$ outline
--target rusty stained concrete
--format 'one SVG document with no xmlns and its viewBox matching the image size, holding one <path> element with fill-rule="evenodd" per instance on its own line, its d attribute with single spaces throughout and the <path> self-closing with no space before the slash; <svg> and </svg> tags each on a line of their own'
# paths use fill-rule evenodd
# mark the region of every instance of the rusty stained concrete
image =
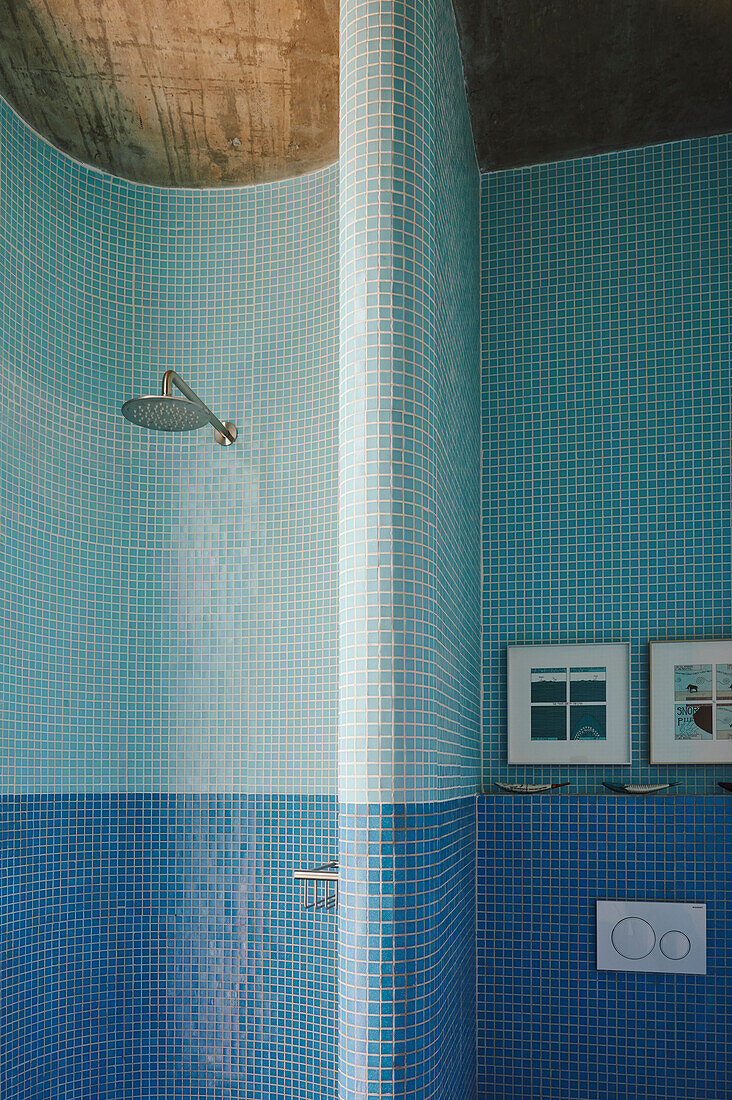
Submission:
<svg viewBox="0 0 732 1100">
<path fill-rule="evenodd" d="M 31 126 L 66 153 L 124 178 L 158 185 L 203 187 L 254 183 L 301 174 L 333 162 L 338 154 L 338 0 L 0 0 L 0 91 Z"/>
</svg>

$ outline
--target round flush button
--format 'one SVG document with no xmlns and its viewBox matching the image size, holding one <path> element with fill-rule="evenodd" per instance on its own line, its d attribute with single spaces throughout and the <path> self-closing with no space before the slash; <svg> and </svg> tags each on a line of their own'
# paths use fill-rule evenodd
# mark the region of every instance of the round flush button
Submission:
<svg viewBox="0 0 732 1100">
<path fill-rule="evenodd" d="M 679 960 L 684 958 L 688 955 L 691 946 L 689 938 L 683 933 L 677 930 L 672 930 L 667 932 L 661 937 L 660 944 L 660 948 L 664 956 L 672 960 Z"/>
<path fill-rule="evenodd" d="M 618 922 L 613 929 L 611 938 L 615 950 L 624 957 L 630 959 L 641 959 L 650 953 L 656 942 L 655 934 L 650 924 L 638 917 L 627 917 Z"/>
</svg>

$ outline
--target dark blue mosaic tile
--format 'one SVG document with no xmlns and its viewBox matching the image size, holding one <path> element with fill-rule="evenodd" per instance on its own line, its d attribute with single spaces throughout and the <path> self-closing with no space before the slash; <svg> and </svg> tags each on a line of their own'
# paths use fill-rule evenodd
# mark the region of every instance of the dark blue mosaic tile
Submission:
<svg viewBox="0 0 732 1100">
<path fill-rule="evenodd" d="M 336 1096 L 336 914 L 304 912 L 292 877 L 295 867 L 321 864 L 336 853 L 336 802 L 330 796 L 158 795 L 9 796 L 3 799 L 4 951 L 2 1014 L 0 1018 L 3 1097 L 9 1100 L 66 1100 L 76 1097 L 163 1097 L 178 1100 L 317 1100 Z"/>
<path fill-rule="evenodd" d="M 475 915 L 475 798 L 425 805 L 341 806 L 339 812 L 342 903 L 339 924 L 339 1100 L 369 1097 L 393 1097 L 408 1100 L 444 1097 L 465 1100 L 475 1093 L 474 919 Z"/>
<path fill-rule="evenodd" d="M 526 798 L 494 796 L 478 799 L 477 907 L 477 992 L 478 1096 L 491 1100 L 727 1100 L 732 1093 L 729 977 L 732 939 L 728 904 L 732 885 L 732 800 L 729 796 L 671 797 L 637 800 L 611 796 Z M 707 906 L 708 972 L 706 976 L 600 972 L 595 967 L 595 901 L 609 899 L 703 901 Z"/>
</svg>

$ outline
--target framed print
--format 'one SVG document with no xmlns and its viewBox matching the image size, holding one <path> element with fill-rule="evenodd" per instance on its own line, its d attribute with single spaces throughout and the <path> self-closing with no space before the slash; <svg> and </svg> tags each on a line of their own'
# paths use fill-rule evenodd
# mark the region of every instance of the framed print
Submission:
<svg viewBox="0 0 732 1100">
<path fill-rule="evenodd" d="M 732 764 L 732 640 L 694 641 L 652 642 L 650 648 L 651 733 L 651 764 Z"/>
<path fill-rule="evenodd" d="M 624 643 L 611 644 L 508 646 L 508 756 L 510 764 L 630 764 L 629 682 L 629 646 Z"/>
</svg>

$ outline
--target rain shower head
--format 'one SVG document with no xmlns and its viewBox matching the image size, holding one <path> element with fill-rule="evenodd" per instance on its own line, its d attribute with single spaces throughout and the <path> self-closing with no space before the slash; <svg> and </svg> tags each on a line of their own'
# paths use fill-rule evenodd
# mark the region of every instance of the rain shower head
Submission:
<svg viewBox="0 0 732 1100">
<path fill-rule="evenodd" d="M 121 410 L 127 420 L 137 425 L 150 429 L 171 432 L 196 430 L 209 423 L 213 426 L 215 440 L 226 447 L 237 439 L 237 428 L 228 421 L 220 421 L 185 382 L 173 370 L 167 370 L 163 377 L 161 394 L 130 399 L 123 404 Z M 173 385 L 185 395 L 181 398 L 175 397 L 170 393 Z"/>
<path fill-rule="evenodd" d="M 184 398 L 153 395 L 128 400 L 122 406 L 122 414 L 131 422 L 145 428 L 171 432 L 195 430 L 210 422 L 208 415 L 200 406 Z"/>
</svg>

